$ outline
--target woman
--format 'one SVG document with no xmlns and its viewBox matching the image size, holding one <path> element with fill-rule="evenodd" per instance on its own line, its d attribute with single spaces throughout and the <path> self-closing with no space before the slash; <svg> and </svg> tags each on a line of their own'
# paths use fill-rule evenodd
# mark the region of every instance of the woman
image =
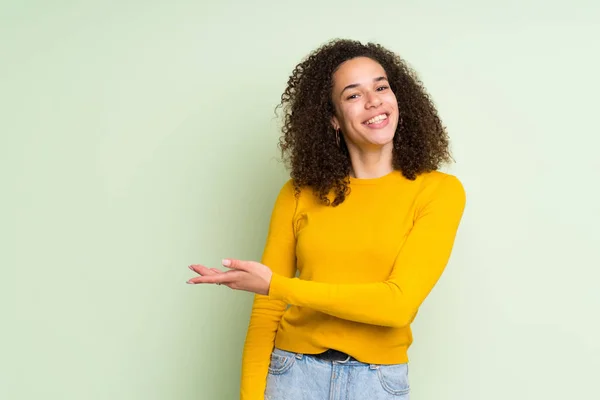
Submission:
<svg viewBox="0 0 600 400">
<path fill-rule="evenodd" d="M 200 275 L 188 283 L 219 284 L 256 293 L 243 354 L 241 398 L 247 400 L 345 399 L 349 400 L 409 399 L 407 348 L 412 344 L 411 324 L 420 306 L 438 280 L 448 261 L 465 204 L 464 188 L 456 177 L 437 171 L 441 164 L 450 160 L 447 135 L 434 106 L 416 76 L 398 56 L 379 45 L 336 39 L 316 50 L 294 69 L 280 103 L 285 113 L 280 144 L 283 156 L 291 168 L 291 179 L 282 188 L 275 203 L 262 262 L 225 259 L 222 264 L 231 269 L 226 272 L 200 265 L 189 267 Z"/>
</svg>

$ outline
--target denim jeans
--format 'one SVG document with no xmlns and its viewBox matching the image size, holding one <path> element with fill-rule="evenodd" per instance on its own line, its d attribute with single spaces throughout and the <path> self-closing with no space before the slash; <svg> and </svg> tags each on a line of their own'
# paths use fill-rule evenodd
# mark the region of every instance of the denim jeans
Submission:
<svg viewBox="0 0 600 400">
<path fill-rule="evenodd" d="M 265 400 L 409 400 L 408 364 L 383 365 L 362 363 L 353 359 L 344 361 L 327 361 L 308 355 L 284 351 L 276 348 L 272 353 L 265 394 Z"/>
</svg>

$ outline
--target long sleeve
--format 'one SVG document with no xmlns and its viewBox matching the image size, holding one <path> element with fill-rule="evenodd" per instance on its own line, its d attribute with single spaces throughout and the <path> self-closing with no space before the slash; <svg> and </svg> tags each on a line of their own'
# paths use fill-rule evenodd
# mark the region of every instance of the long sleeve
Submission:
<svg viewBox="0 0 600 400">
<path fill-rule="evenodd" d="M 241 400 L 263 400 L 271 353 L 274 346 L 275 338 L 280 320 L 287 307 L 286 301 L 271 299 L 267 296 L 255 295 L 243 353 L 241 385 Z M 296 271 L 295 240 L 293 225 L 293 218 L 296 206 L 293 184 L 289 180 L 281 190 L 275 203 L 271 217 L 268 234 L 261 262 L 269 266 L 278 276 L 287 277 L 293 277 Z"/>
<path fill-rule="evenodd" d="M 384 282 L 360 284 L 336 284 L 307 281 L 274 272 L 268 297 L 273 301 L 280 301 L 285 304 L 307 307 L 343 319 L 370 324 L 393 327 L 403 327 L 411 323 L 420 306 L 439 279 L 449 260 L 457 231 L 464 210 L 466 199 L 463 186 L 455 176 L 448 175 L 439 185 L 433 194 L 426 199 L 417 211 L 413 227 L 396 257 L 392 271 L 388 279 Z"/>
</svg>

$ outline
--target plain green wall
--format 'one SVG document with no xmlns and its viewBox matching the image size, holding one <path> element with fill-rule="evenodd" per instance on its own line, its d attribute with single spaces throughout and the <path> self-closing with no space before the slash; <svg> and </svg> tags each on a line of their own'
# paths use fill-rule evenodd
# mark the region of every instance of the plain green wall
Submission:
<svg viewBox="0 0 600 400">
<path fill-rule="evenodd" d="M 592 399 L 599 367 L 598 274 L 599 215 L 597 137 L 598 56 L 589 50 L 596 45 L 598 7 L 591 2 L 560 2 L 388 1 L 370 3 L 335 0 L 294 2 L 76 1 L 4 1 L 0 9 L 0 138 L 2 204 L 0 400 L 105 400 L 236 399 L 238 394 L 240 357 L 252 296 L 220 287 L 186 286 L 191 262 L 217 266 L 221 257 L 260 258 L 272 203 L 286 175 L 277 158 L 278 121 L 272 113 L 293 67 L 311 50 L 334 36 L 377 41 L 402 54 L 416 68 L 430 90 L 451 135 L 456 163 L 450 170 L 464 180 L 469 200 L 451 263 L 414 324 L 415 343 L 411 351 L 411 380 L 414 400 Z"/>
</svg>

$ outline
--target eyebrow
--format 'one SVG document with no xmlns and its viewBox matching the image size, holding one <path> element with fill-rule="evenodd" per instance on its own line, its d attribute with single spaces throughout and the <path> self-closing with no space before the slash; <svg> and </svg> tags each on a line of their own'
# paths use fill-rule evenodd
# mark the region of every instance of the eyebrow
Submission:
<svg viewBox="0 0 600 400">
<path fill-rule="evenodd" d="M 344 93 L 345 90 L 355 88 L 360 86 L 360 84 L 351 84 L 349 85 L 348 85 L 341 91 L 340 96 Z M 381 77 L 374 78 L 373 82 L 388 81 L 386 77 L 384 76 L 379 76 Z"/>
</svg>

